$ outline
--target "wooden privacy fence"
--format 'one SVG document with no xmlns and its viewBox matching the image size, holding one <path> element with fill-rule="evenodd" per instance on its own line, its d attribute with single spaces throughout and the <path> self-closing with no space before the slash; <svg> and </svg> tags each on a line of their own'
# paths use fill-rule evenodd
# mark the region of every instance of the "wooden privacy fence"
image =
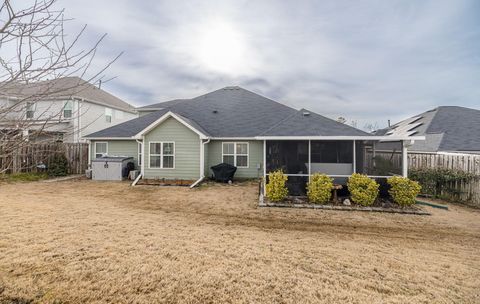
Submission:
<svg viewBox="0 0 480 304">
<path fill-rule="evenodd" d="M 70 174 L 83 174 L 88 167 L 88 144 L 84 143 L 32 143 L 18 148 L 12 152 L 6 153 L 0 149 L 0 168 L 7 169 L 6 173 L 32 172 L 36 172 L 40 170 L 37 166 L 44 163 L 48 168 L 54 155 L 58 153 L 63 153 L 68 161 Z"/>
<path fill-rule="evenodd" d="M 472 206 L 480 207 L 480 154 L 448 153 L 428 153 L 408 152 L 408 166 L 409 170 L 413 169 L 432 168 L 439 168 L 457 170 L 476 175 L 476 177 L 464 182 L 456 182 L 449 186 L 451 193 L 443 193 L 447 199 L 460 201 Z M 389 160 L 393 166 L 401 166 L 402 160 L 401 152 L 381 151 L 376 151 L 376 156 Z M 369 151 L 369 155 L 372 156 L 371 151 Z"/>
</svg>

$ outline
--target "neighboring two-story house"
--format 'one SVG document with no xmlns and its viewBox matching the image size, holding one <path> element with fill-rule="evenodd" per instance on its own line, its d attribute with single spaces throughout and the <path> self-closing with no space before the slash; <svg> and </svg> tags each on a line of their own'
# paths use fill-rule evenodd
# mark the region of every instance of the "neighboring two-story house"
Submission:
<svg viewBox="0 0 480 304">
<path fill-rule="evenodd" d="M 77 77 L 65 77 L 52 80 L 41 81 L 27 84 L 17 83 L 0 86 L 0 130 L 9 130 L 15 132 L 22 132 L 23 136 L 32 140 L 50 140 L 68 142 L 83 142 L 82 136 L 116 125 L 132 119 L 138 116 L 134 107 L 100 88 Z"/>
</svg>

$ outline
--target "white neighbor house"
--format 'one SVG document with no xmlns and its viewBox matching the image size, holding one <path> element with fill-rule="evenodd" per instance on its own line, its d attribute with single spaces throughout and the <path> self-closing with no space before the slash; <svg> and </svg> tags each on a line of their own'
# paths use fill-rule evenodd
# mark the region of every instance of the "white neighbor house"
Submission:
<svg viewBox="0 0 480 304">
<path fill-rule="evenodd" d="M 103 90 L 77 77 L 66 77 L 58 79 L 42 81 L 29 84 L 17 84 L 0 87 L 0 130 L 17 130 L 27 137 L 34 131 L 43 128 L 43 132 L 35 140 L 54 140 L 73 143 L 86 142 L 81 138 L 85 135 L 119 124 L 137 117 L 137 113 L 131 105 Z"/>
</svg>

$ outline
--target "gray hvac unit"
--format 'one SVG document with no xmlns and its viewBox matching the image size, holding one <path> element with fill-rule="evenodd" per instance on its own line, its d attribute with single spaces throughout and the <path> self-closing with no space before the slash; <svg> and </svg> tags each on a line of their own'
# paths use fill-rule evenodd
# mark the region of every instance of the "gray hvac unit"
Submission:
<svg viewBox="0 0 480 304">
<path fill-rule="evenodd" d="M 92 160 L 92 180 L 98 180 L 121 181 L 123 178 L 123 172 L 127 166 L 127 162 L 133 162 L 133 157 L 103 157 Z"/>
</svg>

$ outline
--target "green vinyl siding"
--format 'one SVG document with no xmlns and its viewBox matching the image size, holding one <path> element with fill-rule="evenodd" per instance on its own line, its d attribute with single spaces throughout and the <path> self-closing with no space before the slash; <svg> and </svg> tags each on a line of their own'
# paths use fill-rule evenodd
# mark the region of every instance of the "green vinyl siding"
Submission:
<svg viewBox="0 0 480 304">
<path fill-rule="evenodd" d="M 145 172 L 145 178 L 150 179 L 176 179 L 197 180 L 200 176 L 200 136 L 175 119 L 170 117 L 145 135 L 144 156 L 145 164 L 144 168 Z M 175 142 L 175 160 L 173 169 L 149 168 L 149 142 Z"/>
<path fill-rule="evenodd" d="M 212 174 L 210 167 L 218 164 L 222 162 L 222 142 L 249 142 L 248 168 L 237 168 L 235 175 L 235 177 L 242 178 L 256 178 L 263 175 L 263 141 L 255 141 L 233 140 L 212 140 L 208 145 L 208 155 L 206 152 L 207 164 L 205 171 L 209 174 L 206 174 L 209 178 Z M 260 168 L 258 171 L 257 166 L 260 163 Z"/>
<path fill-rule="evenodd" d="M 138 143 L 134 140 L 99 140 L 97 141 L 91 141 L 91 149 L 90 153 L 92 161 L 95 157 L 95 142 L 107 142 L 107 148 L 109 156 L 125 156 L 134 158 L 134 162 L 136 169 L 140 169 L 140 166 L 138 164 Z"/>
</svg>

